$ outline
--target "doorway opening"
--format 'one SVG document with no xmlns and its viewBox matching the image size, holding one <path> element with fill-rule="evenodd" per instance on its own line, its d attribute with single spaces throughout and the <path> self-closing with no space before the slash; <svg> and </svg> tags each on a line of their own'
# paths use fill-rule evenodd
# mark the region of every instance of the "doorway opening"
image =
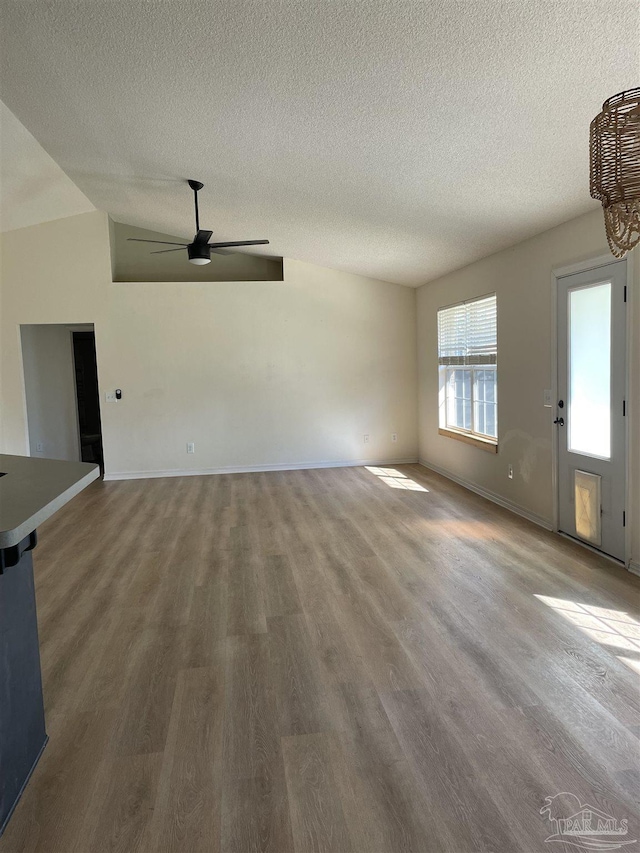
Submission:
<svg viewBox="0 0 640 853">
<path fill-rule="evenodd" d="M 72 331 L 75 373 L 76 394 L 81 460 L 87 462 L 97 462 L 103 471 L 102 431 L 100 415 L 97 367 L 95 344 L 95 332 L 91 331 Z"/>
<path fill-rule="evenodd" d="M 94 326 L 90 324 L 38 324 L 20 326 L 21 338 L 29 451 L 30 455 L 61 460 L 95 462 L 103 469 L 102 430 L 101 424 Z"/>
</svg>

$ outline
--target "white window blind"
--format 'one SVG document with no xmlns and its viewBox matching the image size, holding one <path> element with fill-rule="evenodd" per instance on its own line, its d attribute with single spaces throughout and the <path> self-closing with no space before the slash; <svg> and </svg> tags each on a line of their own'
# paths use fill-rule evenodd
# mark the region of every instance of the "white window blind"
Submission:
<svg viewBox="0 0 640 853">
<path fill-rule="evenodd" d="M 475 300 L 443 308 L 438 311 L 438 353 L 440 365 L 480 365 L 497 363 L 497 318 L 496 295 L 492 294 Z"/>
</svg>

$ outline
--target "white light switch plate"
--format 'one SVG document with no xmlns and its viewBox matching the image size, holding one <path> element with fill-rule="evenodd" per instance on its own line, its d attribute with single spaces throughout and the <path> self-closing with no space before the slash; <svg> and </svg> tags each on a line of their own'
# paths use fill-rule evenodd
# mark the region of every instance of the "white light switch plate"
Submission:
<svg viewBox="0 0 640 853">
<path fill-rule="evenodd" d="M 115 391 L 107 391 L 106 394 L 106 402 L 116 402 L 116 396 Z"/>
<path fill-rule="evenodd" d="M 544 407 L 548 407 L 551 408 L 552 406 L 552 390 L 550 389 L 545 389 L 544 392 Z"/>
</svg>

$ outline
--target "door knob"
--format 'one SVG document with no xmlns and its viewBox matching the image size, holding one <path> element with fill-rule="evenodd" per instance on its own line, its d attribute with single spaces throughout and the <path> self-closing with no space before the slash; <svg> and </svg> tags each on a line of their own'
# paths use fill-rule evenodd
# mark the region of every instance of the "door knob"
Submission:
<svg viewBox="0 0 640 853">
<path fill-rule="evenodd" d="M 560 426 L 564 426 L 564 418 L 562 417 L 557 417 L 554 421 L 553 423 L 558 425 Z"/>
</svg>

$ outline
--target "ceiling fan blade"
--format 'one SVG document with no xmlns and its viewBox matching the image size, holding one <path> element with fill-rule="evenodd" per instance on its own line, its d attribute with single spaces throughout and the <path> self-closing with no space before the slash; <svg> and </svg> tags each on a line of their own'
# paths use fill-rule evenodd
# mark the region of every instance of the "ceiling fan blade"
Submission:
<svg viewBox="0 0 640 853">
<path fill-rule="evenodd" d="M 139 238 L 127 238 L 128 241 L 142 242 L 149 243 L 154 243 L 168 245 L 185 247 L 189 244 L 185 243 L 180 243 L 164 241 L 150 240 Z"/>
<path fill-rule="evenodd" d="M 212 252 L 219 255 L 228 256 L 235 254 L 234 252 L 225 250 L 223 249 L 218 249 L 212 248 L 211 251 Z"/>
<path fill-rule="evenodd" d="M 186 245 L 185 247 L 175 248 L 174 249 L 162 250 L 153 251 L 149 254 L 157 254 L 171 252 L 180 251 L 184 248 L 186 248 Z"/>
<path fill-rule="evenodd" d="M 210 239 L 212 235 L 212 231 L 204 230 L 198 230 L 198 231 L 194 239 L 194 243 L 199 244 L 207 244 Z"/>
<path fill-rule="evenodd" d="M 248 246 L 255 245 L 262 245 L 270 243 L 268 240 L 250 240 L 248 241 L 222 242 L 214 243 L 209 244 L 211 249 L 219 248 L 234 247 Z"/>
</svg>

